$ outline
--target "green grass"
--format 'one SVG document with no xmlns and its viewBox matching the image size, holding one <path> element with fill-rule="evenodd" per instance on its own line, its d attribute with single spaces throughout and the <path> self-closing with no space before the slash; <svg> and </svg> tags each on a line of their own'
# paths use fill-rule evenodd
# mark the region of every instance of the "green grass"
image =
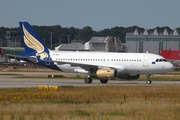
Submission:
<svg viewBox="0 0 180 120">
<path fill-rule="evenodd" d="M 85 117 L 83 116 L 88 117 L 91 115 L 91 114 L 84 110 L 74 110 L 72 114 L 73 115 L 81 117 Z"/>
<path fill-rule="evenodd" d="M 79 120 L 112 120 L 110 119 L 117 120 L 121 119 L 126 120 L 157 120 L 171 119 L 175 120 L 180 118 L 180 86 L 111 86 L 81 87 L 63 86 L 57 91 L 39 90 L 36 88 L 14 88 L 0 89 L 0 119 L 4 120 L 9 119 L 20 120 L 41 120 L 48 119 Z"/>
</svg>

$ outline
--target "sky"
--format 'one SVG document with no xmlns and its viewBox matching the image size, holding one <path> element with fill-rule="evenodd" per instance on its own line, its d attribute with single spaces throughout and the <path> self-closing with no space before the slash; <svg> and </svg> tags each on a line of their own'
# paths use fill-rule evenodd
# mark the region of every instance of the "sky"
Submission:
<svg viewBox="0 0 180 120">
<path fill-rule="evenodd" d="M 168 26 L 173 30 L 178 27 L 180 27 L 180 1 L 176 0 L 0 0 L 0 27 L 6 27 L 11 28 L 19 26 L 19 21 L 26 21 L 33 25 L 44 26 L 59 25 L 62 27 L 73 27 L 83 29 L 83 27 L 90 26 L 93 30 L 98 31 L 103 30 L 109 28 L 109 29 L 117 26 L 119 27 L 123 27 L 138 26 L 147 29 L 152 29 L 156 27 L 161 27 Z"/>
</svg>

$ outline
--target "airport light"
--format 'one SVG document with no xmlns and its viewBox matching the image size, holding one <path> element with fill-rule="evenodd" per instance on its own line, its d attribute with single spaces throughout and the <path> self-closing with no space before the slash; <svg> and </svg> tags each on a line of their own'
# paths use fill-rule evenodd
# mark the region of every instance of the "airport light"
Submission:
<svg viewBox="0 0 180 120">
<path fill-rule="evenodd" d="M 15 40 L 14 47 L 16 47 L 16 37 Z"/>
<path fill-rule="evenodd" d="M 0 44 L 2 48 L 2 37 L 0 40 L 1 40 Z"/>
<path fill-rule="evenodd" d="M 68 45 L 69 43 L 69 37 L 72 35 L 67 35 L 68 37 Z"/>
<path fill-rule="evenodd" d="M 52 36 L 53 32 L 49 32 L 50 34 L 50 48 L 52 51 Z"/>
</svg>

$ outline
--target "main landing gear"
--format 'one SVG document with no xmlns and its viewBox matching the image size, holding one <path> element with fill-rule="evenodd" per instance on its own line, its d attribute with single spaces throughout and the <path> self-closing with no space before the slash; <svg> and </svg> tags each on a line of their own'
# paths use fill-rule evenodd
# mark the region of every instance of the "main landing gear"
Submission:
<svg viewBox="0 0 180 120">
<path fill-rule="evenodd" d="M 84 82 L 87 83 L 92 83 L 92 78 L 88 77 L 84 79 Z M 102 84 L 106 84 L 108 81 L 109 80 L 100 79 L 100 81 Z"/>
<path fill-rule="evenodd" d="M 92 78 L 88 77 L 89 78 L 85 78 L 84 81 L 86 83 L 92 83 Z"/>
<path fill-rule="evenodd" d="M 109 81 L 107 80 L 100 79 L 100 82 L 103 84 L 107 83 Z"/>
<path fill-rule="evenodd" d="M 90 84 L 88 83 L 92 83 L 92 78 L 90 77 L 88 77 L 84 79 L 84 82 Z M 149 73 L 147 76 L 146 74 L 147 79 L 146 82 L 147 84 L 151 84 L 152 82 L 150 78 L 150 77 Z M 103 84 L 106 84 L 108 81 L 109 80 L 101 79 L 100 78 L 100 82 Z"/>
<path fill-rule="evenodd" d="M 146 83 L 149 84 L 151 84 L 150 75 L 146 75 L 147 79 Z"/>
</svg>

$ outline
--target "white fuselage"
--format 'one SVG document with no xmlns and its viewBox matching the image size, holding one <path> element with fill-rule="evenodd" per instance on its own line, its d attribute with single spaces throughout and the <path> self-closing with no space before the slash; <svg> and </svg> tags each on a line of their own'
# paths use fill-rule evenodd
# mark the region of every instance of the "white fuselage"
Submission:
<svg viewBox="0 0 180 120">
<path fill-rule="evenodd" d="M 53 61 L 56 61 L 58 66 L 62 71 L 67 72 L 72 72 L 87 73 L 88 71 L 88 67 L 87 69 L 82 67 L 83 66 L 98 66 L 98 68 L 111 68 L 115 69 L 119 72 L 121 73 L 134 74 L 155 74 L 164 73 L 170 71 L 174 69 L 173 65 L 169 62 L 162 60 L 165 60 L 162 56 L 154 54 L 146 53 L 117 53 L 97 52 L 56 52 L 52 51 L 51 50 L 50 55 Z"/>
</svg>

